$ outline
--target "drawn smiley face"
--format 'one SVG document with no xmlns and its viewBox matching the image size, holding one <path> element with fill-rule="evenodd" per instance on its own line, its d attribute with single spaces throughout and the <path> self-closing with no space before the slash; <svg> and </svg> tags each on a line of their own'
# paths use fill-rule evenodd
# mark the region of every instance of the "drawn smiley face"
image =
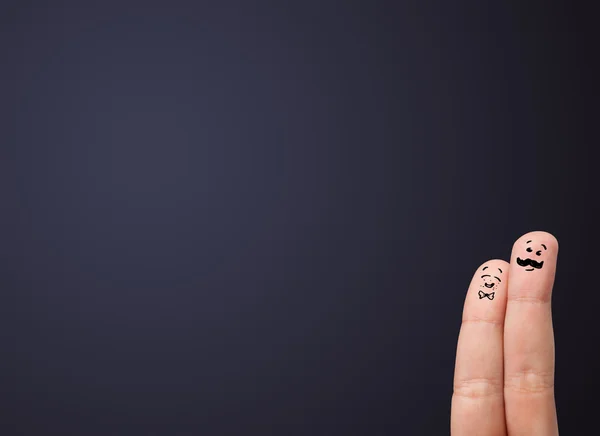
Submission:
<svg viewBox="0 0 600 436">
<path fill-rule="evenodd" d="M 483 282 L 480 286 L 481 290 L 480 289 L 478 293 L 479 299 L 486 298 L 486 297 L 490 300 L 494 299 L 496 289 L 501 282 L 502 281 L 500 277 L 503 273 L 502 269 L 498 268 L 494 269 L 490 269 L 489 266 L 484 266 L 482 270 L 484 274 L 480 276 Z"/>
<path fill-rule="evenodd" d="M 531 240 L 526 241 L 526 247 L 525 251 L 528 253 L 526 258 L 517 257 L 516 261 L 518 265 L 525 268 L 525 271 L 533 271 L 537 269 L 541 269 L 544 264 L 543 255 L 547 249 L 546 244 L 541 244 L 537 245 Z"/>
</svg>

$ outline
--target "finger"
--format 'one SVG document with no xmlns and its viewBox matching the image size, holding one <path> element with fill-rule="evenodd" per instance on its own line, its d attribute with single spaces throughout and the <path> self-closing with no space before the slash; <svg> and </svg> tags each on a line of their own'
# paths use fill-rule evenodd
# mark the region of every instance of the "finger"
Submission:
<svg viewBox="0 0 600 436">
<path fill-rule="evenodd" d="M 554 236 L 544 232 L 531 232 L 518 239 L 513 246 L 509 271 L 508 297 L 504 332 L 505 402 L 507 428 L 510 435 L 547 436 L 558 435 L 558 430 L 554 394 L 554 342 L 551 309 L 551 297 L 556 267 L 558 244 Z"/>
<path fill-rule="evenodd" d="M 505 435 L 505 417 L 503 403 L 503 325 L 505 316 L 508 270 L 507 262 L 500 260 L 491 260 L 479 267 L 475 273 L 468 290 L 464 306 L 462 323 L 458 341 L 451 418 L 451 432 L 453 436 L 474 435 Z"/>
</svg>

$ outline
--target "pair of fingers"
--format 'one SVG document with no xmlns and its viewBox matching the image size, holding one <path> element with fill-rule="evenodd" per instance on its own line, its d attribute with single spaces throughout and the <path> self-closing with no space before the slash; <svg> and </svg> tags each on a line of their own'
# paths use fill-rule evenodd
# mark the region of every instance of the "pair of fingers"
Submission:
<svg viewBox="0 0 600 436">
<path fill-rule="evenodd" d="M 551 299 L 559 244 L 553 236 L 544 232 L 531 232 L 518 239 L 513 246 L 510 263 L 500 260 L 488 261 L 478 268 L 467 292 L 457 350 L 451 420 L 452 436 L 495 435 L 542 435 L 547 436 L 558 435 L 558 430 L 554 397 L 554 339 L 551 312 Z"/>
</svg>

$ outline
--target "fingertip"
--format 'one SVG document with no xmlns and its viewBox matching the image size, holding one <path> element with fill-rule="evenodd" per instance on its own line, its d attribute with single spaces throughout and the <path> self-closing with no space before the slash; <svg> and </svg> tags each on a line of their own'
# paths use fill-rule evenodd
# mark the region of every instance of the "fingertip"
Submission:
<svg viewBox="0 0 600 436">
<path fill-rule="evenodd" d="M 470 288 L 478 289 L 486 280 L 491 281 L 496 281 L 501 289 L 507 283 L 507 279 L 509 267 L 509 263 L 501 259 L 490 259 L 480 265 L 474 273 L 471 282 Z"/>
<path fill-rule="evenodd" d="M 507 261 L 500 259 L 491 259 L 481 264 L 477 269 L 475 273 L 485 270 L 491 269 L 495 269 L 493 268 L 499 269 L 501 273 L 505 273 L 507 271 L 509 264 Z"/>
<path fill-rule="evenodd" d="M 526 298 L 547 301 L 551 298 L 553 283 L 556 269 L 558 250 L 558 242 L 555 236 L 545 231 L 533 231 L 525 234 L 515 241 L 511 255 L 509 295 L 513 298 Z"/>
<path fill-rule="evenodd" d="M 559 245 L 556 237 L 552 234 L 548 232 L 544 231 L 532 231 L 523 235 L 516 240 L 513 245 L 513 249 L 522 247 L 523 245 L 528 243 L 531 241 L 535 241 L 540 244 L 543 244 L 544 247 L 550 251 L 555 253 L 558 252 Z"/>
</svg>

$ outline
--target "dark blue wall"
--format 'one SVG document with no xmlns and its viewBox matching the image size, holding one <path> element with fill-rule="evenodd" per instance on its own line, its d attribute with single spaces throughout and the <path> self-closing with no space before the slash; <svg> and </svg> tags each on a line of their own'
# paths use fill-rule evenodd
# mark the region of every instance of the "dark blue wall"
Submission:
<svg viewBox="0 0 600 436">
<path fill-rule="evenodd" d="M 589 14 L 555 2 L 488 5 L 451 2 L 231 2 L 122 2 L 3 2 L 0 11 L 0 239 L 2 374 L 0 390 L 6 435 L 447 435 L 455 349 L 464 294 L 474 268 L 489 258 L 508 258 L 513 240 L 528 230 L 553 231 L 562 244 L 554 303 L 557 350 L 557 399 L 562 432 L 574 434 L 598 407 L 598 400 L 572 403 L 598 382 L 595 339 L 598 296 L 594 295 L 600 215 L 593 183 L 598 169 L 591 147 L 598 145 L 596 76 Z"/>
</svg>

